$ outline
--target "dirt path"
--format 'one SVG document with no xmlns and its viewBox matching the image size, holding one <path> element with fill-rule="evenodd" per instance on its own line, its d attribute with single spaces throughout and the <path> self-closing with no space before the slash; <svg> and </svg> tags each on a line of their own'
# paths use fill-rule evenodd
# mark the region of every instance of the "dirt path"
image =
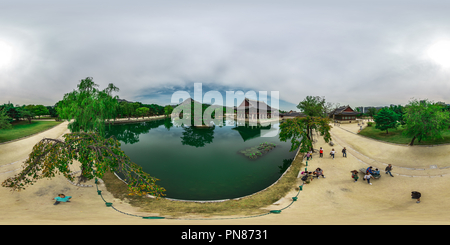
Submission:
<svg viewBox="0 0 450 245">
<path fill-rule="evenodd" d="M 253 218 L 194 220 L 175 220 L 169 219 L 149 220 L 122 214 L 111 208 L 106 206 L 94 187 L 77 187 L 68 182 L 63 176 L 59 175 L 51 180 L 40 180 L 34 185 L 21 192 L 10 192 L 7 188 L 0 187 L 0 224 L 148 224 L 152 225 L 221 224 L 387 224 L 448 224 L 450 195 L 446 188 L 450 183 L 446 169 L 431 169 L 429 165 L 447 166 L 446 155 L 449 150 L 448 146 L 432 147 L 397 147 L 360 137 L 338 127 L 332 128 L 333 140 L 336 144 L 332 147 L 319 138 L 314 148 L 324 147 L 325 153 L 322 159 L 317 153 L 308 163 L 308 170 L 313 170 L 318 167 L 324 169 L 325 179 L 317 179 L 303 188 L 297 201 L 279 214 L 271 214 Z M 0 182 L 17 173 L 21 160 L 25 159 L 35 144 L 44 137 L 59 137 L 66 132 L 67 122 L 41 134 L 12 143 L 0 145 Z M 369 185 L 361 179 L 356 183 L 352 181 L 350 171 L 371 165 L 384 169 L 386 163 L 394 164 L 394 178 L 383 173 L 380 179 L 372 181 L 373 185 Z M 112 202 L 115 208 L 126 213 L 145 215 L 137 209 L 112 197 L 110 193 L 106 192 L 104 185 L 99 186 L 106 201 Z M 276 205 L 272 205 L 266 209 L 279 209 L 287 206 L 298 192 L 293 190 Z M 51 199 L 61 192 L 73 197 L 71 202 L 54 206 Z M 422 199 L 419 205 L 409 195 L 414 190 L 422 192 Z M 343 158 L 340 152 L 344 146 L 348 148 L 348 158 Z M 333 147 L 337 152 L 335 160 L 331 159 L 328 154 Z M 422 168 L 427 170 L 416 170 Z"/>
</svg>

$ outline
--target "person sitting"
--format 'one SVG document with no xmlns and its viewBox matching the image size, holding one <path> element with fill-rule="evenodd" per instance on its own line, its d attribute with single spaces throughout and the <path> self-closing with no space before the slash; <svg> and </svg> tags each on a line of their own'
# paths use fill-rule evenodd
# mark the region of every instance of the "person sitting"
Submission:
<svg viewBox="0 0 450 245">
<path fill-rule="evenodd" d="M 313 179 L 312 174 L 313 173 L 309 172 L 304 171 L 306 172 L 302 172 L 303 175 L 301 179 L 303 182 L 304 183 L 309 184 Z"/>
<path fill-rule="evenodd" d="M 366 174 L 369 173 L 369 174 L 373 174 L 372 167 L 372 166 L 368 167 L 366 170 Z"/>
<path fill-rule="evenodd" d="M 57 205 L 62 202 L 70 202 L 69 198 L 70 199 L 73 197 L 69 196 L 65 196 L 64 194 L 60 194 L 56 197 L 52 199 L 56 200 L 54 204 L 55 205 Z"/>
<path fill-rule="evenodd" d="M 377 167 L 375 171 L 373 171 L 374 173 L 372 174 L 379 175 L 380 175 L 380 171 L 378 169 Z"/>
<path fill-rule="evenodd" d="M 323 174 L 323 170 L 321 168 L 317 168 L 314 172 L 313 174 L 319 179 L 319 178 L 321 175 L 324 179 L 325 177 Z"/>
</svg>

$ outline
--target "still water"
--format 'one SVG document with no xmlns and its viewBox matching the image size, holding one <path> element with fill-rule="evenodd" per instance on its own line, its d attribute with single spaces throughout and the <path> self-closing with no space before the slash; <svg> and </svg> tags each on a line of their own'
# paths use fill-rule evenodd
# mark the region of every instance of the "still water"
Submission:
<svg viewBox="0 0 450 245">
<path fill-rule="evenodd" d="M 266 188 L 275 182 L 285 171 L 290 165 L 297 151 L 290 152 L 290 142 L 282 142 L 278 139 L 278 135 L 273 133 L 278 130 L 279 123 L 274 123 L 264 126 L 251 126 L 231 120 L 224 121 L 224 126 L 218 126 L 203 128 L 181 126 L 168 118 L 160 120 L 133 124 L 114 125 L 106 132 L 107 137 L 114 135 L 121 143 L 121 148 L 130 158 L 134 162 L 142 166 L 144 171 L 159 179 L 158 184 L 166 189 L 166 197 L 170 198 L 188 200 L 217 200 L 235 198 L 252 194 Z M 274 149 L 255 159 L 251 159 L 243 155 L 241 151 L 265 142 L 277 144 Z M 275 137 L 260 137 L 270 130 Z"/>
</svg>

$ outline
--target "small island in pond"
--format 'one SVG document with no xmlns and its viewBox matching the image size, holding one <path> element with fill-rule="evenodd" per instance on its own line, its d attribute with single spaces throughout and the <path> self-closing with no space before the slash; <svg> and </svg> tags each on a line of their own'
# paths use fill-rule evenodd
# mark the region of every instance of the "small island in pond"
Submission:
<svg viewBox="0 0 450 245">
<path fill-rule="evenodd" d="M 277 146 L 275 145 L 276 144 L 264 142 L 266 143 L 261 143 L 260 145 L 252 147 L 240 151 L 238 152 L 251 159 L 257 159 L 257 158 L 262 156 L 274 149 Z"/>
</svg>

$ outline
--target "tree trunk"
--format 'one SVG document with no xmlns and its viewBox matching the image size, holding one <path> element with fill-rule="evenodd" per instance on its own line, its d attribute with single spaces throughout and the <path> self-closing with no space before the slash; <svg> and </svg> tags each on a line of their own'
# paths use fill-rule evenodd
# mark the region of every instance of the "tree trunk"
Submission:
<svg viewBox="0 0 450 245">
<path fill-rule="evenodd" d="M 414 136 L 409 145 L 412 146 L 413 146 L 414 142 L 416 138 L 416 136 Z"/>
</svg>

